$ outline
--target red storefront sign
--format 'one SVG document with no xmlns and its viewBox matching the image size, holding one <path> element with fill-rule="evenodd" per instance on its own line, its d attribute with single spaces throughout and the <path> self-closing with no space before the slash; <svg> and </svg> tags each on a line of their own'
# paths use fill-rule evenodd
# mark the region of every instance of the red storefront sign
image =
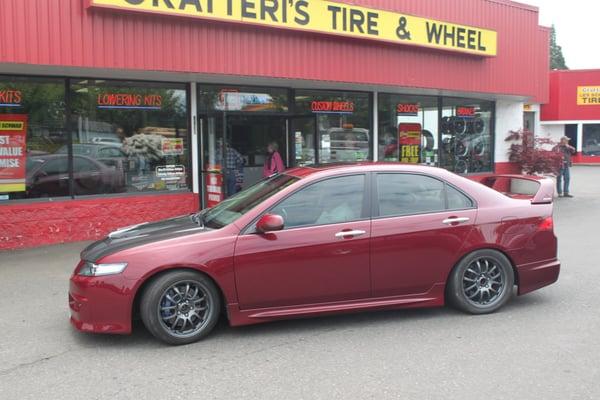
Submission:
<svg viewBox="0 0 600 400">
<path fill-rule="evenodd" d="M 21 106 L 22 98 L 22 92 L 19 90 L 6 89 L 2 89 L 0 92 L 0 106 L 5 107 L 17 107 Z"/>
<path fill-rule="evenodd" d="M 397 115 L 400 116 L 418 116 L 419 110 L 420 112 L 420 108 L 419 104 L 397 104 Z"/>
<path fill-rule="evenodd" d="M 353 113 L 355 108 L 354 102 L 332 101 L 313 101 L 311 104 L 311 108 L 312 112 L 317 113 Z"/>
<path fill-rule="evenodd" d="M 17 192 L 21 192 L 26 190 L 26 140 L 28 116 L 17 114 L 7 114 L 5 115 L 0 115 L 0 193 Z"/>
<path fill-rule="evenodd" d="M 160 110 L 162 106 L 162 96 L 158 94 L 147 94 L 125 93 L 103 93 L 97 95 L 97 104 L 98 108 L 109 109 L 137 109 Z"/>
<path fill-rule="evenodd" d="M 458 106 L 460 107 L 456 107 L 456 116 L 461 117 L 475 117 L 476 113 L 476 111 L 475 107 Z"/>
<path fill-rule="evenodd" d="M 400 162 L 407 163 L 416 164 L 420 163 L 422 128 L 421 124 L 413 123 L 401 123 L 398 128 L 399 134 L 400 156 Z"/>
</svg>

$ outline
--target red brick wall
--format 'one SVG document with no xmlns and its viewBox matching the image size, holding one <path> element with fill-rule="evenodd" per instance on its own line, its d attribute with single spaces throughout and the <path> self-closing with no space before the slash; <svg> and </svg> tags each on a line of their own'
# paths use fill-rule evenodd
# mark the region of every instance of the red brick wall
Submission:
<svg viewBox="0 0 600 400">
<path fill-rule="evenodd" d="M 79 200 L 63 200 L 48 202 L 0 205 L 0 250 L 24 248 L 68 242 L 99 239 L 117 228 L 148 221 L 153 221 L 193 212 L 199 209 L 199 200 L 198 195 L 190 193 L 179 194 L 149 195 L 102 198 Z"/>
</svg>

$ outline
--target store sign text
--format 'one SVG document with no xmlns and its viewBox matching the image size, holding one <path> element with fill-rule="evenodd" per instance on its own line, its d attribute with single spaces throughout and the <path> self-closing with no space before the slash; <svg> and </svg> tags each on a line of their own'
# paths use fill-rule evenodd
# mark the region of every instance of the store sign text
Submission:
<svg viewBox="0 0 600 400">
<path fill-rule="evenodd" d="M 311 104 L 311 108 L 312 112 L 317 113 L 353 113 L 355 107 L 353 102 L 331 101 L 313 101 Z"/>
<path fill-rule="evenodd" d="M 456 108 L 456 116 L 463 117 L 475 117 L 476 113 L 476 111 L 475 107 L 468 107 L 462 106 Z"/>
<path fill-rule="evenodd" d="M 597 106 L 600 105 L 600 86 L 581 86 L 577 88 L 577 104 L 586 106 L 593 105 Z"/>
<path fill-rule="evenodd" d="M 2 89 L 4 90 L 0 90 L 0 106 L 9 107 L 17 107 L 21 105 L 22 99 L 22 92 L 18 90 L 9 90 L 11 89 L 6 90 Z"/>
<path fill-rule="evenodd" d="M 162 106 L 162 96 L 157 94 L 148 94 L 144 95 L 140 94 L 124 93 L 104 93 L 102 94 L 98 94 L 97 99 L 97 104 L 98 108 L 111 109 L 137 109 L 160 110 Z"/>
<path fill-rule="evenodd" d="M 397 104 L 397 115 L 400 116 L 418 116 L 418 114 L 420 110 L 419 104 Z"/>
<path fill-rule="evenodd" d="M 260 25 L 286 29 L 300 30 L 397 43 L 455 51 L 485 56 L 497 56 L 497 32 L 491 30 L 449 23 L 415 16 L 324 0 L 88 0 L 90 6 L 122 10 L 156 13 Z"/>
</svg>

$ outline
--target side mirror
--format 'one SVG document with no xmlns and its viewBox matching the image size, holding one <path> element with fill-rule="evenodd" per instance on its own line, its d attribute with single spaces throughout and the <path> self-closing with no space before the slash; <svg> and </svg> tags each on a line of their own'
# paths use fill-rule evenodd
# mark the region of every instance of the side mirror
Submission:
<svg viewBox="0 0 600 400">
<path fill-rule="evenodd" d="M 256 225 L 256 229 L 258 233 L 265 233 L 279 231 L 283 230 L 284 226 L 284 219 L 280 215 L 270 214 L 264 214 L 259 220 Z"/>
</svg>

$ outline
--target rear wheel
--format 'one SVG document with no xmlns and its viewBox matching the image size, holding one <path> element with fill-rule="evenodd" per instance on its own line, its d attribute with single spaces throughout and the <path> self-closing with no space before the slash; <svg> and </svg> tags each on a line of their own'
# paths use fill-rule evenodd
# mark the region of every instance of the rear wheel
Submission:
<svg viewBox="0 0 600 400">
<path fill-rule="evenodd" d="M 493 250 L 480 250 L 470 254 L 461 261 L 453 271 L 449 279 L 447 295 L 450 302 L 455 306 L 463 311 L 473 314 L 486 314 L 495 312 L 505 304 L 511 297 L 514 284 L 514 275 L 510 261 L 503 254 Z"/>
<path fill-rule="evenodd" d="M 178 345 L 191 343 L 199 340 L 208 335 L 218 321 L 221 306 L 221 302 L 218 290 L 210 279 L 199 273 L 191 271 L 175 271 L 164 274 L 149 284 L 141 298 L 140 310 L 143 322 L 147 329 L 158 339 L 169 344 Z"/>
</svg>

